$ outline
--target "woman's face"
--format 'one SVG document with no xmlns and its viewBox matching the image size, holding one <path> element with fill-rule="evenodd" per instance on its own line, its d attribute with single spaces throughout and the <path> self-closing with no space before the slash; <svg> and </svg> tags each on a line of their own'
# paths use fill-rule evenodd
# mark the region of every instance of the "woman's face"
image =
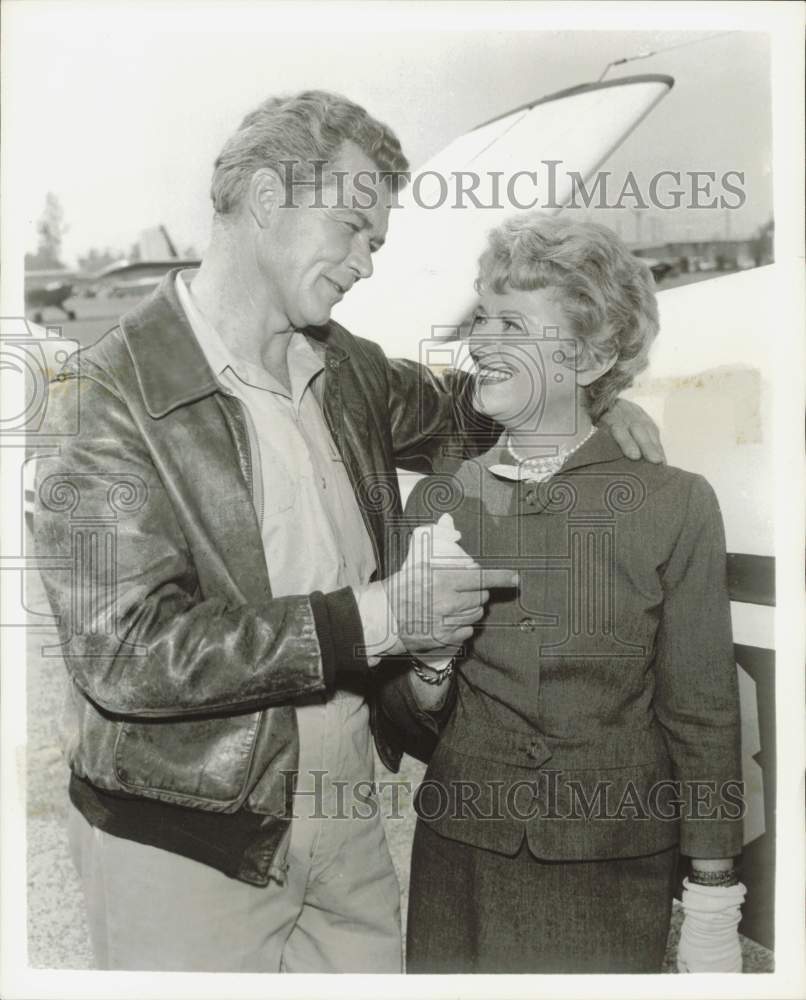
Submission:
<svg viewBox="0 0 806 1000">
<path fill-rule="evenodd" d="M 535 428 L 547 415 L 547 408 L 575 406 L 576 381 L 573 367 L 576 357 L 576 345 L 568 319 L 555 289 L 541 289 L 533 291 L 510 290 L 502 294 L 486 292 L 480 296 L 471 327 L 470 351 L 476 363 L 473 402 L 476 409 L 509 428 L 526 427 Z"/>
</svg>

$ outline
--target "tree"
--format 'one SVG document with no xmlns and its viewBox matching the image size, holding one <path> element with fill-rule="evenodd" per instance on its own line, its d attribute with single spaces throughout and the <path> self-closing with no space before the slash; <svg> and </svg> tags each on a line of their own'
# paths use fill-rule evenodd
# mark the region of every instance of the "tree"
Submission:
<svg viewBox="0 0 806 1000">
<path fill-rule="evenodd" d="M 64 210 L 58 197 L 52 192 L 48 192 L 45 199 L 45 206 L 42 214 L 37 224 L 38 245 L 36 254 L 26 254 L 25 263 L 27 269 L 52 269 L 64 267 L 61 261 L 62 240 L 69 227 L 64 222 Z"/>
</svg>

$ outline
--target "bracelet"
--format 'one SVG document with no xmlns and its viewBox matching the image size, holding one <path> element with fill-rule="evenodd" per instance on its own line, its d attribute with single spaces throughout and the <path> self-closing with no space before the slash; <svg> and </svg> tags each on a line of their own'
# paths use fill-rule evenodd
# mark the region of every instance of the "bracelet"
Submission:
<svg viewBox="0 0 806 1000">
<path fill-rule="evenodd" d="M 427 684 L 436 685 L 441 685 L 452 676 L 454 669 L 454 658 L 451 659 L 446 666 L 438 670 L 435 668 L 431 667 L 414 657 L 410 657 L 409 661 L 416 675 Z M 426 671 L 431 670 L 430 674 Z"/>
<path fill-rule="evenodd" d="M 692 865 L 688 880 L 690 884 L 714 887 L 731 887 L 739 884 L 739 876 L 738 871 L 735 867 L 724 871 L 710 871 L 696 870 Z"/>
</svg>

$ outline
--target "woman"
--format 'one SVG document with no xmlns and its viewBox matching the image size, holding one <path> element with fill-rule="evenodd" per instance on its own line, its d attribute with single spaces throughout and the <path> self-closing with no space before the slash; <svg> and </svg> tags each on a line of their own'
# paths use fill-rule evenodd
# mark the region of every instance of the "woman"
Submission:
<svg viewBox="0 0 806 1000">
<path fill-rule="evenodd" d="M 434 523 L 450 512 L 464 551 L 484 565 L 519 569 L 519 591 L 494 593 L 481 626 L 455 662 L 429 657 L 386 688 L 385 708 L 420 751 L 440 731 L 417 802 L 408 919 L 409 972 L 659 972 L 664 957 L 679 854 L 691 859 L 681 968 L 724 967 L 723 947 L 735 969 L 739 904 L 744 895 L 733 866 L 742 844 L 738 698 L 725 579 L 723 530 L 715 496 L 703 478 L 678 469 L 627 460 L 596 419 L 644 367 L 658 324 L 653 281 L 648 269 L 605 227 L 528 214 L 493 231 L 480 265 L 470 347 L 476 366 L 473 406 L 506 428 L 498 444 L 482 458 L 463 462 L 455 472 L 419 482 L 407 506 L 407 524 Z M 718 912 L 717 931 L 693 913 L 700 898 Z"/>
</svg>

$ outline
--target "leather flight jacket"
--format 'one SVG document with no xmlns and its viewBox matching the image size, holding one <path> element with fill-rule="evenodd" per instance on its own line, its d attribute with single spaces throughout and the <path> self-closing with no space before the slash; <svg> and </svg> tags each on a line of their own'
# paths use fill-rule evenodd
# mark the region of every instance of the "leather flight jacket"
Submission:
<svg viewBox="0 0 806 1000">
<path fill-rule="evenodd" d="M 56 457 L 38 463 L 34 528 L 37 553 L 56 567 L 41 572 L 59 626 L 61 650 L 70 681 L 63 737 L 73 777 L 71 795 L 90 821 L 115 833 L 193 856 L 245 881 L 266 884 L 274 851 L 288 824 L 299 747 L 294 702 L 304 696 L 330 692 L 349 674 L 361 674 L 368 690 L 375 744 L 386 766 L 398 770 L 402 740 L 390 721 L 377 711 L 373 678 L 362 650 L 363 631 L 352 589 L 273 598 L 253 496 L 249 437 L 241 404 L 222 389 L 208 365 L 175 294 L 176 270 L 95 345 L 74 355 L 49 386 L 47 432 L 66 435 Z M 477 452 L 489 446 L 498 430 L 473 416 L 466 377 L 453 372 L 439 378 L 413 362 L 387 359 L 380 348 L 333 323 L 303 332 L 324 360 L 323 412 L 358 499 L 376 555 L 378 579 L 392 571 L 402 555 L 388 549 L 389 526 L 402 515 L 396 467 L 428 473 L 441 455 Z M 234 818 L 249 815 L 252 829 L 233 856 L 227 845 L 236 841 Z M 269 793 L 254 801 L 257 780 Z M 77 431 L 67 435 L 78 409 Z"/>
</svg>

